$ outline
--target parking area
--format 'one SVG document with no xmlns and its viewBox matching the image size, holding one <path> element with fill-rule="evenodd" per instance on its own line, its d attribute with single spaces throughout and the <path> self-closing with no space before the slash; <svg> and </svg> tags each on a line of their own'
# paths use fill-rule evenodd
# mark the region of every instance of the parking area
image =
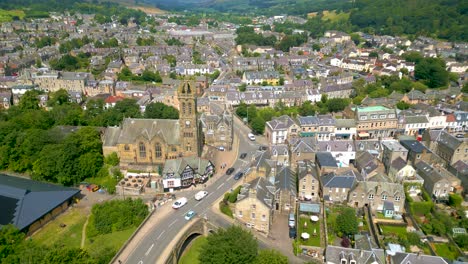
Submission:
<svg viewBox="0 0 468 264">
<path fill-rule="evenodd" d="M 289 238 L 288 215 L 284 214 L 279 214 L 274 216 L 273 222 L 271 227 L 270 236 L 272 239 L 272 243 L 274 243 L 278 248 L 282 248 L 292 253 L 293 252 L 292 243 L 293 239 Z"/>
</svg>

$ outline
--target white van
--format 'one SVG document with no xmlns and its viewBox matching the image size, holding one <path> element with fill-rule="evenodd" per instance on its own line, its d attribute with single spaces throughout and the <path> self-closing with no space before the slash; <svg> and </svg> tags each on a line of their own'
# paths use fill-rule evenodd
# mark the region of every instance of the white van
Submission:
<svg viewBox="0 0 468 264">
<path fill-rule="evenodd" d="M 251 141 L 255 141 L 256 140 L 255 136 L 251 133 L 248 133 L 248 137 Z"/>
</svg>

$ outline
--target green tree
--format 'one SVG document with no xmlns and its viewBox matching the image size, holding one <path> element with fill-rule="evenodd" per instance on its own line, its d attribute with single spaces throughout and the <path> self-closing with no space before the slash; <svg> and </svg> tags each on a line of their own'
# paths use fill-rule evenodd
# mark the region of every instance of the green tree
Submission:
<svg viewBox="0 0 468 264">
<path fill-rule="evenodd" d="M 415 232 L 408 232 L 406 235 L 407 241 L 408 241 L 410 245 L 414 245 L 418 246 L 422 243 L 421 242 L 419 235 Z"/>
<path fill-rule="evenodd" d="M 396 107 L 400 110 L 404 110 L 409 109 L 411 105 L 403 101 L 399 101 L 396 105 Z"/>
<path fill-rule="evenodd" d="M 26 92 L 21 96 L 19 104 L 19 108 L 22 110 L 34 110 L 39 109 L 39 100 L 38 95 L 40 94 L 38 91 L 34 90 L 30 90 Z"/>
<path fill-rule="evenodd" d="M 327 101 L 327 107 L 330 112 L 339 112 L 344 110 L 349 104 L 349 99 L 337 98 L 332 98 Z"/>
<path fill-rule="evenodd" d="M 425 58 L 416 64 L 415 71 L 415 78 L 418 80 L 422 80 L 428 87 L 432 88 L 436 88 L 446 86 L 449 80 L 449 74 L 445 67 L 445 62 L 438 58 Z"/>
<path fill-rule="evenodd" d="M 50 97 L 48 102 L 46 103 L 50 106 L 60 105 L 69 103 L 70 97 L 67 91 L 63 89 L 58 90 L 58 91 L 50 93 L 49 97 Z"/>
<path fill-rule="evenodd" d="M 105 164 L 107 164 L 111 166 L 117 166 L 119 164 L 120 160 L 117 153 L 116 152 L 112 152 L 112 153 L 106 156 L 105 159 Z"/>
<path fill-rule="evenodd" d="M 265 127 L 265 121 L 262 117 L 258 116 L 257 116 L 253 118 L 250 125 L 251 125 L 253 131 L 258 134 L 263 134 Z"/>
<path fill-rule="evenodd" d="M 463 201 L 463 197 L 461 195 L 453 193 L 455 194 L 449 194 L 449 205 L 453 207 L 458 208 L 460 207 Z"/>
<path fill-rule="evenodd" d="M 336 226 L 338 231 L 347 236 L 355 235 L 358 231 L 358 223 L 355 210 L 352 208 L 343 208 L 339 215 L 337 216 L 336 221 Z"/>
<path fill-rule="evenodd" d="M 245 92 L 246 90 L 247 84 L 243 83 L 242 84 L 238 86 L 239 91 L 241 92 Z"/>
<path fill-rule="evenodd" d="M 275 250 L 261 250 L 257 256 L 256 261 L 255 259 L 254 264 L 287 264 L 288 262 L 288 258 L 279 252 Z"/>
<path fill-rule="evenodd" d="M 256 260 L 258 246 L 257 242 L 251 233 L 238 226 L 231 226 L 225 230 L 220 228 L 216 233 L 208 235 L 207 243 L 203 245 L 200 251 L 199 258 L 200 263 L 215 264 L 243 264 L 252 263 Z"/>
<path fill-rule="evenodd" d="M 171 106 L 168 106 L 163 103 L 159 102 L 155 102 L 157 103 L 152 103 L 148 104 L 145 110 L 145 115 L 144 113 L 145 118 L 164 119 L 178 119 L 179 117 L 179 113 L 177 109 Z"/>
<path fill-rule="evenodd" d="M 468 235 L 464 234 L 466 235 L 458 235 L 454 237 L 454 240 L 460 248 L 465 249 L 467 249 L 468 247 Z"/>
</svg>

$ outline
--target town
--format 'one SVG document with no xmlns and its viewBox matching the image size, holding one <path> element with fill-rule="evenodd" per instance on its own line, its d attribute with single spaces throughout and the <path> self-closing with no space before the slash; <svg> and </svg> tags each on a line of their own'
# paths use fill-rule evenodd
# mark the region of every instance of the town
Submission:
<svg viewBox="0 0 468 264">
<path fill-rule="evenodd" d="M 134 10 L 128 17 L 119 18 L 75 12 L 51 13 L 49 17 L 1 22 L 0 30 L 0 171 L 0 209 L 0 234 L 9 225 L 23 241 L 25 236 L 44 247 L 64 246 L 88 252 L 90 259 L 77 251 L 57 254 L 62 257 L 81 256 L 76 263 L 323 263 L 331 264 L 389 263 L 468 263 L 468 42 L 448 41 L 423 36 L 409 37 L 326 30 L 318 38 L 306 29 L 307 19 L 292 15 L 255 16 L 242 23 L 227 19 L 166 12 L 145 13 Z M 213 256 L 199 252 L 211 246 L 210 237 L 224 233 L 247 239 L 232 246 L 245 249 L 252 239 L 253 257 L 244 262 L 213 262 Z M 22 260 L 19 245 L 15 255 L 0 251 L 0 263 L 36 263 Z M 274 255 L 278 262 L 259 261 L 257 242 L 259 251 Z"/>
</svg>

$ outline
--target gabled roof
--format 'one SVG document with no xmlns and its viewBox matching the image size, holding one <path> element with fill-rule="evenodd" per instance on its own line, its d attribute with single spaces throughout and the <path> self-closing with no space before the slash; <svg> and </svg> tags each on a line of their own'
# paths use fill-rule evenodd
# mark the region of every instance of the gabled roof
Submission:
<svg viewBox="0 0 468 264">
<path fill-rule="evenodd" d="M 27 227 L 81 191 L 79 190 L 41 182 L 0 174 L 0 213 L 0 225 L 12 224 L 21 230 Z"/>
<path fill-rule="evenodd" d="M 346 188 L 350 189 L 353 188 L 358 180 L 362 180 L 362 176 L 358 173 L 353 170 L 348 170 L 350 171 L 343 172 L 338 174 L 334 172 L 329 173 L 322 176 L 322 180 L 323 187 L 332 188 Z"/>
<path fill-rule="evenodd" d="M 295 195 L 296 193 L 296 180 L 295 173 L 288 167 L 283 167 L 276 173 L 275 178 L 275 186 L 277 190 L 289 190 L 291 194 Z"/>
<path fill-rule="evenodd" d="M 148 140 L 150 140 L 156 136 L 161 137 L 166 143 L 171 145 L 175 145 L 179 144 L 179 120 L 159 119 L 141 119 L 127 118 L 123 120 L 121 127 L 121 131 L 118 140 L 118 144 L 130 144 L 135 142 L 138 137 L 142 137 Z"/>
<path fill-rule="evenodd" d="M 266 123 L 272 130 L 284 130 L 289 128 L 296 123 L 294 121 L 290 116 L 284 115 L 270 121 Z"/>
<path fill-rule="evenodd" d="M 391 167 L 398 171 L 399 171 L 404 168 L 407 164 L 407 162 L 400 157 L 398 157 L 398 158 L 394 160 L 391 164 Z"/>
<path fill-rule="evenodd" d="M 275 186 L 263 177 L 258 177 L 253 180 L 247 183 L 242 186 L 241 191 L 238 195 L 237 202 L 239 202 L 248 197 L 254 197 L 256 198 L 268 207 L 271 208 L 273 207 L 274 198 L 276 190 Z"/>
<path fill-rule="evenodd" d="M 326 166 L 327 167 L 338 167 L 337 162 L 337 161 L 330 152 L 317 152 L 316 155 L 316 159 L 319 165 L 322 167 Z"/>
<path fill-rule="evenodd" d="M 392 262 L 393 263 L 401 263 L 408 264 L 406 263 L 415 264 L 447 264 L 449 263 L 442 258 L 443 257 L 436 256 L 422 255 L 418 254 L 408 253 L 397 252 L 394 256 L 391 256 Z"/>
<path fill-rule="evenodd" d="M 341 260 L 344 259 L 348 263 L 350 263 L 350 260 L 355 260 L 359 264 L 385 264 L 385 258 L 383 249 L 377 249 L 365 250 L 341 247 L 328 245 L 325 251 L 325 255 L 327 263 L 342 263 Z"/>
</svg>

